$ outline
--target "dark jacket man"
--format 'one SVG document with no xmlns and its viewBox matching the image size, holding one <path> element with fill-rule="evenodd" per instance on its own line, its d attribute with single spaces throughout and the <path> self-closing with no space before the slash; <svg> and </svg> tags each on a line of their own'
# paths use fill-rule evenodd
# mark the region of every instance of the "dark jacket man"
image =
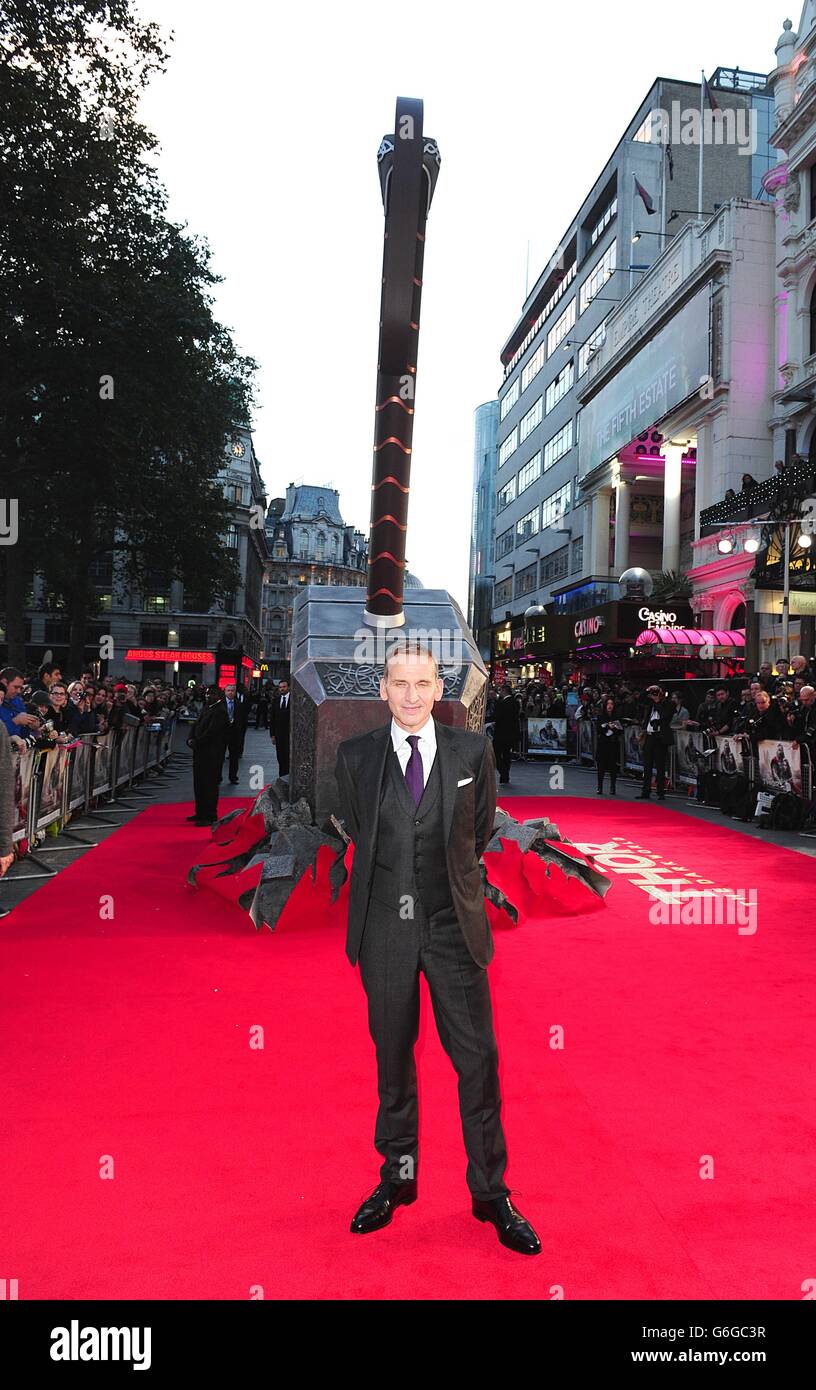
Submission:
<svg viewBox="0 0 816 1390">
<path fill-rule="evenodd" d="M 270 736 L 275 744 L 279 768 L 279 775 L 283 777 L 289 774 L 290 768 L 290 712 L 291 694 L 288 681 L 282 679 L 279 685 L 278 692 L 272 702 L 269 714 L 269 728 Z"/>
<path fill-rule="evenodd" d="M 198 716 L 187 742 L 193 751 L 193 772 L 194 780 L 195 814 L 187 819 L 199 825 L 211 825 L 217 818 L 218 789 L 229 733 L 229 723 L 223 693 L 218 687 L 211 687 L 207 690 L 205 707 Z"/>
<path fill-rule="evenodd" d="M 644 773 L 641 799 L 650 800 L 652 775 L 655 771 L 657 800 L 665 800 L 665 770 L 667 751 L 674 741 L 674 732 L 671 726 L 674 708 L 659 686 L 651 686 L 646 690 L 647 702 L 644 710 L 643 723 L 646 736 L 644 746 Z"/>
<path fill-rule="evenodd" d="M 502 1244 L 521 1253 L 537 1254 L 541 1247 L 534 1230 L 511 1203 L 504 1177 L 507 1156 L 500 1116 L 501 1098 L 487 966 L 495 950 L 486 911 L 479 859 L 492 834 L 497 792 L 493 746 L 487 736 L 437 722 L 431 715 L 435 701 L 442 700 L 443 686 L 432 652 L 415 644 L 401 655 L 389 654 L 379 691 L 393 714 L 388 724 L 342 742 L 337 750 L 336 776 L 343 819 L 354 845 L 346 949 L 351 964 L 358 963 L 368 1002 L 369 1025 L 377 1053 L 379 1102 L 374 1143 L 382 1159 L 379 1185 L 355 1214 L 350 1230 L 365 1234 L 389 1223 L 396 1205 L 413 1203 L 417 1198 L 418 1102 L 414 1049 L 419 1027 L 419 972 L 426 975 L 439 1035 L 457 1073 L 461 1122 L 468 1159 L 467 1176 L 474 1216 L 495 1226 Z"/>
</svg>

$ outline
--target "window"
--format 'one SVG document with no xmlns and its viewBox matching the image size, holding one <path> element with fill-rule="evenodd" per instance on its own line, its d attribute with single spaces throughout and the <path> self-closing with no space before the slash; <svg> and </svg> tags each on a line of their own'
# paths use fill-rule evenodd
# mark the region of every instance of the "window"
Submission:
<svg viewBox="0 0 816 1390">
<path fill-rule="evenodd" d="M 616 267 L 616 238 L 611 243 L 580 287 L 579 295 L 580 301 L 580 312 L 584 313 L 594 298 L 600 293 L 609 277 Z"/>
<path fill-rule="evenodd" d="M 506 605 L 512 599 L 512 575 L 494 586 L 493 606 L 494 608 Z"/>
<path fill-rule="evenodd" d="M 89 567 L 88 576 L 92 585 L 111 587 L 113 582 L 113 551 L 109 550 L 92 561 Z"/>
<path fill-rule="evenodd" d="M 495 557 L 497 560 L 502 558 L 512 550 L 514 546 L 514 528 L 511 526 L 496 538 L 495 549 Z"/>
<path fill-rule="evenodd" d="M 140 645 L 145 646 L 167 647 L 169 639 L 169 629 L 167 625 L 149 624 L 140 624 Z"/>
<path fill-rule="evenodd" d="M 590 357 L 598 350 L 605 340 L 605 321 L 595 329 L 579 350 L 578 357 L 578 375 L 579 379 L 586 373 Z"/>
<path fill-rule="evenodd" d="M 808 172 L 809 178 L 809 221 L 816 219 L 816 163 L 810 167 Z"/>
<path fill-rule="evenodd" d="M 515 498 L 516 494 L 516 478 L 514 475 L 497 495 L 497 511 L 500 511 L 507 507 Z"/>
<path fill-rule="evenodd" d="M 596 222 L 590 234 L 590 244 L 594 245 L 598 240 L 617 214 L 617 197 L 615 196 L 604 212 Z"/>
<path fill-rule="evenodd" d="M 576 320 L 576 302 L 574 297 L 547 335 L 547 357 L 551 356 L 553 352 L 573 328 Z"/>
<path fill-rule="evenodd" d="M 537 562 L 534 563 L 515 574 L 515 592 L 514 596 L 518 598 L 533 592 L 537 587 Z"/>
<path fill-rule="evenodd" d="M 540 451 L 521 468 L 517 476 L 518 484 L 518 491 L 519 495 L 537 479 L 541 476 L 542 468 L 542 455 Z"/>
<path fill-rule="evenodd" d="M 308 532 L 305 528 L 300 531 L 300 541 L 299 558 L 304 559 L 308 558 L 308 551 L 309 539 Z"/>
<path fill-rule="evenodd" d="M 537 349 L 529 361 L 522 370 L 521 376 L 522 390 L 526 390 L 529 385 L 544 364 L 546 357 L 544 344 L 542 343 Z"/>
<path fill-rule="evenodd" d="M 542 507 L 542 514 L 541 525 L 542 529 L 553 524 L 569 509 L 571 484 L 568 483 L 544 500 Z"/>
<path fill-rule="evenodd" d="M 232 524 L 227 529 L 225 536 L 225 545 L 227 549 L 238 549 L 238 529 L 236 525 Z"/>
<path fill-rule="evenodd" d="M 206 649 L 208 645 L 208 630 L 206 626 L 198 627 L 186 627 L 181 629 L 179 639 L 180 647 L 190 649 Z"/>
<path fill-rule="evenodd" d="M 500 419 L 504 420 L 506 416 L 518 400 L 520 392 L 519 381 L 517 378 L 502 399 L 500 409 Z"/>
<path fill-rule="evenodd" d="M 163 595 L 149 595 L 144 602 L 144 611 L 157 614 L 169 612 L 170 608 L 170 602 L 169 597 Z"/>
<path fill-rule="evenodd" d="M 574 384 L 574 363 L 572 358 L 546 389 L 545 402 L 545 410 L 548 414 L 554 407 L 572 388 Z"/>
<path fill-rule="evenodd" d="M 568 575 L 569 559 L 569 544 L 547 556 L 542 558 L 540 562 L 541 578 L 541 586 L 546 585 Z"/>
<path fill-rule="evenodd" d="M 809 353 L 812 357 L 816 351 L 816 285 L 815 283 L 810 299 L 809 346 Z"/>
<path fill-rule="evenodd" d="M 505 371 L 505 378 L 509 375 L 539 331 L 557 303 L 574 279 L 576 274 L 577 266 L 574 260 L 564 274 L 553 293 L 536 319 L 522 343 L 506 366 Z"/>
<path fill-rule="evenodd" d="M 499 468 L 501 468 L 512 455 L 517 447 L 518 441 L 518 427 L 515 427 L 511 433 L 502 443 L 499 448 L 498 457 Z"/>
<path fill-rule="evenodd" d="M 516 522 L 516 546 L 538 533 L 539 527 L 539 507 L 538 503 L 534 508 Z"/>
<path fill-rule="evenodd" d="M 543 459 L 544 471 L 546 471 L 568 452 L 573 443 L 573 423 L 571 419 L 546 444 L 543 451 Z"/>
<path fill-rule="evenodd" d="M 583 537 L 580 537 L 572 542 L 571 573 L 581 572 L 583 566 Z"/>
<path fill-rule="evenodd" d="M 531 409 L 522 417 L 519 427 L 519 443 L 524 442 L 541 421 L 543 412 L 543 402 L 542 397 L 539 397 Z"/>
</svg>

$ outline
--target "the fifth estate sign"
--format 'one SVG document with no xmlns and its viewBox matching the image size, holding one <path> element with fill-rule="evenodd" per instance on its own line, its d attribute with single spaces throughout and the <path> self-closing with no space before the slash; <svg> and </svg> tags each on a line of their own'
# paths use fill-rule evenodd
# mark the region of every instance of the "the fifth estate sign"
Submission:
<svg viewBox="0 0 816 1390">
<path fill-rule="evenodd" d="M 638 435 L 656 424 L 672 409 L 698 389 L 709 372 L 709 290 L 707 286 L 697 293 L 583 408 L 580 415 L 579 474 L 583 476 L 614 456 Z"/>
</svg>

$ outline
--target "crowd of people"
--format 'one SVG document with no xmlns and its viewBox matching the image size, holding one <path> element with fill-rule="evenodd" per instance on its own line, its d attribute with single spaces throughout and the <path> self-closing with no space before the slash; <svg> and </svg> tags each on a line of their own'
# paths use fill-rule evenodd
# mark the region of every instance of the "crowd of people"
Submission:
<svg viewBox="0 0 816 1390">
<path fill-rule="evenodd" d="M 707 734 L 744 736 L 755 751 L 758 742 L 768 739 L 805 745 L 816 763 L 816 669 L 810 659 L 800 654 L 788 661 L 781 657 L 774 663 L 764 663 L 755 674 L 737 680 L 713 682 L 701 701 L 691 702 L 681 682 L 667 682 L 668 689 L 654 682 L 640 688 L 624 677 L 600 679 L 593 685 L 550 684 L 534 679 L 488 687 L 487 722 L 492 731 L 500 782 L 509 784 L 512 756 L 524 754 L 524 723 L 531 718 L 566 719 L 573 730 L 582 719 L 594 722 L 598 793 L 603 793 L 605 775 L 609 776 L 611 793 L 615 795 L 620 753 L 620 737 L 626 725 L 638 725 L 644 764 L 643 797 L 648 798 L 654 773 L 658 799 L 664 799 L 666 755 L 678 729 L 699 730 Z"/>
<path fill-rule="evenodd" d="M 89 667 L 74 679 L 65 679 L 60 664 L 52 661 L 26 672 L 10 665 L 0 670 L 0 724 L 8 736 L 8 750 L 43 749 L 68 744 L 80 737 L 106 734 L 144 726 L 159 730 L 173 714 L 192 723 L 188 744 L 193 751 L 197 809 L 191 820 L 210 826 L 216 818 L 218 787 L 227 756 L 229 781 L 236 785 L 247 726 L 254 715 L 256 728 L 267 728 L 278 755 L 279 776 L 289 773 L 289 681 L 268 682 L 253 696 L 236 684 L 220 686 L 199 684 L 181 689 L 152 678 L 136 683 L 112 676 L 96 676 Z"/>
</svg>

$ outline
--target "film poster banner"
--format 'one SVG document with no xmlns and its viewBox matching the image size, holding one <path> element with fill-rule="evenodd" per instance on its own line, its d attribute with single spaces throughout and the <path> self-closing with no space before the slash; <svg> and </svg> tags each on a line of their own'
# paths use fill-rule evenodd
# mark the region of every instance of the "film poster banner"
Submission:
<svg viewBox="0 0 816 1390">
<path fill-rule="evenodd" d="M 592 720 L 582 719 L 576 722 L 577 746 L 577 753 L 579 761 L 585 761 L 594 762 L 595 758 L 594 741 L 594 725 Z"/>
<path fill-rule="evenodd" d="M 791 792 L 802 796 L 801 752 L 791 742 L 771 740 L 763 740 L 758 743 L 759 777 L 761 786 L 774 792 Z"/>
<path fill-rule="evenodd" d="M 567 755 L 567 718 L 557 718 L 553 719 L 546 717 L 528 717 L 528 754 L 532 753 L 552 756 Z"/>
<path fill-rule="evenodd" d="M 14 765 L 14 796 L 12 842 L 16 843 L 27 838 L 28 813 L 31 791 L 31 783 L 35 757 L 34 751 L 29 749 L 24 752 L 15 754 Z"/>
<path fill-rule="evenodd" d="M 741 740 L 727 736 L 716 736 L 716 755 L 714 761 L 718 772 L 728 775 L 744 772 L 742 745 Z"/>
<path fill-rule="evenodd" d="M 96 739 L 93 772 L 93 795 L 99 795 L 111 788 L 113 743 L 114 734 L 110 733 Z"/>
<path fill-rule="evenodd" d="M 643 732 L 642 726 L 635 724 L 624 724 L 623 739 L 624 769 L 642 770 L 644 766 L 643 750 L 640 744 L 640 738 Z"/>
<path fill-rule="evenodd" d="M 71 768 L 68 806 L 70 810 L 74 810 L 85 802 L 87 781 L 91 756 L 91 741 L 83 739 L 74 747 Z"/>
<path fill-rule="evenodd" d="M 694 731 L 678 729 L 675 733 L 676 765 L 675 773 L 676 781 L 691 786 L 696 786 L 699 778 L 708 768 L 714 759 L 704 757 L 705 737 L 702 731 Z"/>
<path fill-rule="evenodd" d="M 68 753 L 64 747 L 56 747 L 40 753 L 42 773 L 41 792 L 37 812 L 36 829 L 42 829 L 60 816 L 62 807 L 62 788 L 63 778 L 67 769 Z"/>
</svg>

